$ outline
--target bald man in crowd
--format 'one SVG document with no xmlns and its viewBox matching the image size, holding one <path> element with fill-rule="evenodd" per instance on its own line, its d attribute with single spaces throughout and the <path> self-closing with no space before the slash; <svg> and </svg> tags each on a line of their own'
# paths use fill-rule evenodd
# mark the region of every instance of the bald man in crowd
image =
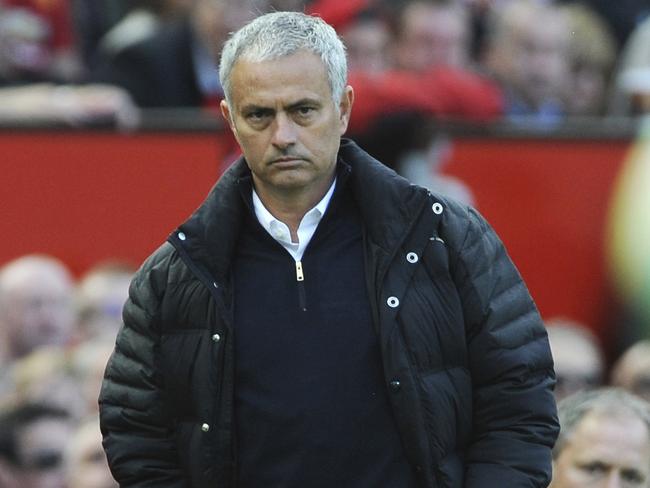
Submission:
<svg viewBox="0 0 650 488">
<path fill-rule="evenodd" d="M 49 256 L 41 255 L 27 255 L 5 264 L 0 270 L 0 363 L 9 362 L 24 356 L 41 346 L 48 345 L 65 345 L 71 341 L 74 328 L 75 316 L 72 298 L 73 290 L 73 279 L 69 271 L 62 262 Z"/>
</svg>

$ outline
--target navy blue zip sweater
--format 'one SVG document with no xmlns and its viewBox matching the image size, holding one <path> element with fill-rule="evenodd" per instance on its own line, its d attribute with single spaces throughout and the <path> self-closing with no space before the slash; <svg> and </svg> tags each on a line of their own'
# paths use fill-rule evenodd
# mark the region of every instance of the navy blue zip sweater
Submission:
<svg viewBox="0 0 650 488">
<path fill-rule="evenodd" d="M 295 262 L 288 252 L 265 231 L 255 217 L 250 200 L 250 181 L 243 183 L 242 192 L 250 210 L 238 243 L 234 264 L 235 355 L 236 359 L 235 394 L 236 442 L 238 470 L 237 488 L 320 488 L 375 488 L 379 487 L 402 488 L 415 486 L 389 406 L 377 338 L 372 326 L 364 275 L 361 225 L 354 201 L 345 190 L 345 178 L 340 175 L 335 194 L 302 259 L 304 282 L 297 282 Z"/>
</svg>

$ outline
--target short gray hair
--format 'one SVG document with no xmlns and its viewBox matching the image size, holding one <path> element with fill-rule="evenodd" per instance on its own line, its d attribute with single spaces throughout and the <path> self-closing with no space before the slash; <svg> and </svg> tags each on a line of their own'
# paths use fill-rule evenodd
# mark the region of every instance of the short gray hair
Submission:
<svg viewBox="0 0 650 488">
<path fill-rule="evenodd" d="M 231 88 L 230 83 L 231 72 L 236 61 L 241 58 L 255 62 L 267 61 L 290 55 L 302 50 L 307 50 L 319 56 L 325 65 L 333 100 L 337 105 L 343 94 L 347 81 L 347 63 L 344 46 L 333 27 L 318 17 L 308 15 L 298 12 L 273 12 L 258 17 L 233 34 L 223 47 L 219 69 L 219 75 L 226 101 L 230 105 Z"/>
<path fill-rule="evenodd" d="M 592 412 L 615 416 L 635 416 L 644 422 L 650 436 L 650 404 L 642 399 L 620 388 L 607 387 L 598 389 L 581 391 L 567 397 L 558 403 L 558 414 L 561 431 L 553 449 L 553 458 L 557 459 L 575 430 L 585 416 Z"/>
</svg>

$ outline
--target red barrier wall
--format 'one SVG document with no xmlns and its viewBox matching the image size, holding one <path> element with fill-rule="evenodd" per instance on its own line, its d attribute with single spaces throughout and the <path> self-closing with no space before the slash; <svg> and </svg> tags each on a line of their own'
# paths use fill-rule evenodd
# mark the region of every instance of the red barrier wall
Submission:
<svg viewBox="0 0 650 488">
<path fill-rule="evenodd" d="M 198 206 L 218 176 L 223 147 L 215 133 L 142 133 L 129 135 L 91 132 L 13 132 L 0 132 L 0 164 L 3 171 L 0 186 L 0 264 L 25 253 L 42 252 L 60 257 L 78 274 L 102 259 L 121 258 L 139 264 L 164 238 Z M 465 179 L 475 194 L 478 207 L 501 235 L 545 317 L 562 314 L 590 325 L 602 335 L 606 335 L 611 302 L 603 260 L 604 224 L 612 185 L 629 145 L 624 141 L 615 142 L 474 138 L 455 139 L 451 159 L 443 171 Z"/>
<path fill-rule="evenodd" d="M 0 232 L 4 237 L 0 246 L 0 263 L 26 253 L 41 252 L 57 256 L 69 265 L 75 273 L 80 273 L 98 261 L 109 258 L 120 258 L 138 264 L 165 239 L 168 234 L 196 208 L 217 178 L 222 152 L 215 135 L 202 133 L 188 134 L 149 134 L 127 135 L 104 133 L 53 132 L 49 133 L 0 133 L 0 153 L 2 160 L 2 175 L 0 207 Z"/>
</svg>

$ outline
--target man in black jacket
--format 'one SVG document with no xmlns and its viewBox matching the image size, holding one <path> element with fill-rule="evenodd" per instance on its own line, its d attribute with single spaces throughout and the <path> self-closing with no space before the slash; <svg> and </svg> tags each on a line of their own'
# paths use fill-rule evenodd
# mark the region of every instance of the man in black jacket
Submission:
<svg viewBox="0 0 650 488">
<path fill-rule="evenodd" d="M 345 49 L 332 28 L 318 18 L 298 13 L 277 12 L 261 16 L 234 34 L 223 49 L 219 74 L 226 98 L 220 106 L 243 151 L 243 157 L 221 177 L 201 207 L 145 262 L 132 284 L 114 354 L 108 364 L 100 400 L 104 444 L 112 471 L 122 487 L 469 487 L 543 487 L 550 481 L 551 451 L 558 430 L 553 392 L 554 376 L 546 334 L 534 304 L 500 240 L 476 211 L 411 184 L 341 137 L 348 126 L 354 90 L 346 84 Z"/>
</svg>

